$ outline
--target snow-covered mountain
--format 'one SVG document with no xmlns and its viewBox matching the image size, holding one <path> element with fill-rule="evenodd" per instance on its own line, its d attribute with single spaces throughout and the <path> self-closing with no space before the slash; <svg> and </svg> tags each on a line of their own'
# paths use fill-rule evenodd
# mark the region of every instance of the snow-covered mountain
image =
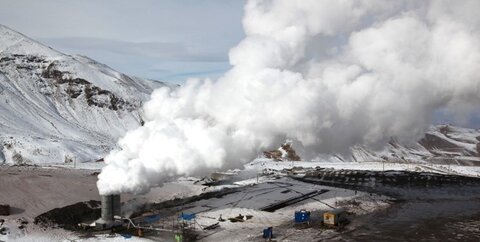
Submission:
<svg viewBox="0 0 480 242">
<path fill-rule="evenodd" d="M 333 163 L 342 162 L 379 162 L 402 163 L 431 164 L 473 166 L 480 166 L 480 129 L 472 129 L 457 127 L 453 125 L 432 125 L 421 140 L 413 144 L 404 144 L 398 141 L 394 138 L 380 150 L 362 146 L 358 146 L 352 147 L 350 155 L 332 154 L 327 154 L 321 155 L 315 160 L 319 162 Z M 286 143 L 276 150 L 268 151 L 263 152 L 263 158 L 271 159 L 277 161 L 298 161 L 302 158 L 297 155 L 294 149 L 289 143 Z"/>
<path fill-rule="evenodd" d="M 168 84 L 128 76 L 86 57 L 67 55 L 52 49 L 0 24 L 0 163 L 57 163 L 68 162 L 74 159 L 78 162 L 95 160 L 101 158 L 115 146 L 117 140 L 128 130 L 141 125 L 142 115 L 139 110 L 143 102 L 146 101 L 153 89 Z"/>
<path fill-rule="evenodd" d="M 128 130 L 139 126 L 143 122 L 140 107 L 154 89 L 168 84 L 125 75 L 86 57 L 67 55 L 52 49 L 4 26 L 0 25 L 0 163 L 59 163 L 68 162 L 75 159 L 77 162 L 98 160 L 106 155 L 115 145 L 117 140 Z M 480 165 L 480 130 L 461 128 L 449 125 L 432 126 L 419 142 L 413 145 L 404 145 L 393 139 L 382 151 L 375 151 L 366 147 L 357 146 L 352 149 L 352 156 L 328 155 L 319 158 L 325 161 L 353 161 L 422 162 L 446 164 Z M 279 149 L 280 158 L 285 152 Z"/>
<path fill-rule="evenodd" d="M 423 163 L 450 164 L 470 166 L 480 166 L 480 130 L 457 127 L 452 125 L 436 125 L 430 127 L 423 138 L 413 145 L 405 145 L 393 139 L 385 146 L 383 150 L 375 151 L 366 147 L 359 146 L 352 148 L 352 160 L 360 162 L 369 161 L 378 161 L 408 163 Z M 344 160 L 339 155 L 331 158 Z"/>
</svg>

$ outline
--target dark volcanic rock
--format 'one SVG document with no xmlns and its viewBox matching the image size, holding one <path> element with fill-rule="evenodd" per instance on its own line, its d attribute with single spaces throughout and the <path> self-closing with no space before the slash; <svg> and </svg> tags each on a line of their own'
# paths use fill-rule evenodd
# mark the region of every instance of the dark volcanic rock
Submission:
<svg viewBox="0 0 480 242">
<path fill-rule="evenodd" d="M 0 215 L 3 216 L 9 216 L 10 214 L 10 206 L 7 204 L 1 204 L 0 207 Z"/>
<path fill-rule="evenodd" d="M 60 208 L 56 208 L 40 215 L 35 218 L 34 223 L 45 226 L 56 226 L 67 229 L 73 230 L 77 229 L 78 223 L 91 222 L 100 217 L 101 211 L 101 205 L 100 201 L 90 200 L 90 201 L 75 203 L 75 204 Z"/>
</svg>

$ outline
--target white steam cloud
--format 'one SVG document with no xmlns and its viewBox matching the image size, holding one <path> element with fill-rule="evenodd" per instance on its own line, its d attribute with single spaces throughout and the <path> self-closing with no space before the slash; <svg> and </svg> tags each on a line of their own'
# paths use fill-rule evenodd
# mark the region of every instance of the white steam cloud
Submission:
<svg viewBox="0 0 480 242">
<path fill-rule="evenodd" d="M 467 115 L 480 100 L 480 16 L 477 12 L 480 8 L 480 1 L 382 1 L 312 0 L 292 1 L 288 0 L 270 1 L 253 0 L 246 3 L 243 24 L 247 37 L 229 52 L 233 68 L 216 81 L 189 80 L 184 86 L 173 90 L 166 88 L 156 90 L 144 107 L 146 118 L 144 126 L 129 132 L 119 142 L 121 149 L 113 151 L 105 160 L 107 164 L 99 176 L 98 186 L 101 194 L 122 192 L 143 193 L 171 176 L 199 174 L 210 170 L 237 166 L 252 159 L 261 151 L 277 147 L 287 139 L 291 139 L 305 151 L 304 157 L 312 157 L 316 154 L 348 151 L 349 147 L 358 144 L 376 146 L 383 144 L 393 135 L 402 140 L 417 140 L 431 123 L 434 113 L 440 109 L 459 115 Z"/>
</svg>

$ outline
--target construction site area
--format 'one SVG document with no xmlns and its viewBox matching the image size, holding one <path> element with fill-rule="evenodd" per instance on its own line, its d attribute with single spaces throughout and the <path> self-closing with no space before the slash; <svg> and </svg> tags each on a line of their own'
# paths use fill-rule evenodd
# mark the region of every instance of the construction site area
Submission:
<svg viewBox="0 0 480 242">
<path fill-rule="evenodd" d="M 170 200 L 158 203 L 147 203 L 136 207 L 128 216 L 120 210 L 120 195 L 101 196 L 101 202 L 95 201 L 83 202 L 49 211 L 36 217 L 35 223 L 47 226 L 57 226 L 74 231 L 84 236 L 93 236 L 106 233 L 115 233 L 125 237 L 135 236 L 144 238 L 183 241 L 208 241 L 225 239 L 260 241 L 266 239 L 284 240 L 304 230 L 317 230 L 312 236 L 323 232 L 327 233 L 336 231 L 348 223 L 348 215 L 361 214 L 382 207 L 387 207 L 390 203 L 389 198 L 357 191 L 306 183 L 287 177 L 273 177 L 261 182 L 246 183 L 242 185 L 229 185 L 215 191 L 206 192 L 196 196 Z M 129 207 L 129 201 L 125 201 L 122 207 Z M 251 232 L 255 229 L 257 233 Z"/>
<path fill-rule="evenodd" d="M 45 242 L 53 237 L 81 241 L 96 241 L 106 239 L 152 241 L 285 241 L 313 240 L 366 241 L 376 237 L 397 239 L 406 231 L 419 233 L 419 237 L 440 238 L 442 231 L 447 231 L 444 223 L 434 223 L 439 219 L 448 220 L 451 224 L 447 229 L 455 228 L 460 237 L 480 238 L 480 231 L 461 231 L 465 228 L 473 228 L 462 223 L 478 223 L 480 204 L 480 178 L 451 175 L 426 172 L 342 170 L 294 167 L 280 170 L 265 169 L 254 176 L 247 176 L 244 171 L 217 173 L 202 179 L 185 178 L 176 180 L 154 189 L 147 195 L 120 194 L 101 196 L 88 183 L 95 181 L 94 172 L 84 170 L 78 174 L 77 182 L 66 184 L 58 194 L 34 195 L 39 207 L 37 211 L 22 211 L 17 204 L 11 207 L 12 214 L 2 219 L 1 238 L 27 238 L 32 234 L 38 239 L 45 235 Z M 11 167 L 3 171 L 8 177 L 29 176 L 31 180 L 67 175 L 72 179 L 72 170 L 54 169 L 48 170 L 31 168 Z M 60 197 L 56 204 L 66 204 L 62 206 L 46 203 L 49 197 Z M 60 199 L 67 194 L 72 194 L 67 202 Z M 14 169 L 22 169 L 22 173 L 16 173 Z M 431 235 L 425 231 L 435 231 Z M 83 179 L 83 184 L 77 183 Z"/>
</svg>

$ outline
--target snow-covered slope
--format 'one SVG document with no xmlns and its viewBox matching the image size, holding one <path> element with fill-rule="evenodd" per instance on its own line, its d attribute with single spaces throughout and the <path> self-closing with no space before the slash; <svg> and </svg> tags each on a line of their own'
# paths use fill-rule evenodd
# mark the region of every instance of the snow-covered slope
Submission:
<svg viewBox="0 0 480 242">
<path fill-rule="evenodd" d="M 114 147 L 117 140 L 128 130 L 141 125 L 142 117 L 139 109 L 153 89 L 166 84 L 125 75 L 83 56 L 71 56 L 56 51 L 4 26 L 0 26 L 0 162 L 13 163 L 59 163 L 74 160 L 78 162 L 95 160 L 101 158 Z"/>
<path fill-rule="evenodd" d="M 0 24 L 0 163 L 60 163 L 72 160 L 81 161 L 93 161 L 102 157 L 114 147 L 117 140 L 128 130 L 141 125 L 142 117 L 139 109 L 153 89 L 167 84 L 124 75 L 102 64 L 83 56 L 70 56 L 54 50 Z M 326 155 L 318 159 L 325 161 L 349 161 L 368 162 L 372 161 L 436 163 L 441 164 L 480 165 L 480 131 L 447 125 L 432 126 L 423 139 L 413 145 L 402 145 L 394 139 L 381 151 L 375 151 L 366 147 L 357 146 L 352 149 L 352 156 Z"/>
<path fill-rule="evenodd" d="M 339 154 L 325 154 L 321 155 L 314 160 L 321 163 L 358 162 L 364 163 L 377 162 L 402 163 L 433 164 L 448 165 L 473 166 L 480 166 L 480 129 L 471 129 L 458 127 L 451 125 L 435 125 L 430 127 L 422 139 L 415 143 L 409 145 L 401 143 L 394 138 L 384 147 L 378 150 L 363 146 L 356 146 L 351 149 L 351 154 L 347 156 Z M 301 160 L 299 156 L 298 159 L 292 159 L 288 157 L 283 144 L 278 150 L 268 151 L 263 153 L 263 158 L 279 161 Z M 290 148 L 295 155 L 294 149 Z"/>
<path fill-rule="evenodd" d="M 359 162 L 366 161 L 408 162 L 412 162 L 444 164 L 453 164 L 471 166 L 471 165 L 480 166 L 480 130 L 462 128 L 451 125 L 437 125 L 431 127 L 420 141 L 413 145 L 407 145 L 399 143 L 396 139 L 392 139 L 386 147 L 380 151 L 374 151 L 365 147 L 356 147 L 352 149 L 353 152 L 352 159 Z"/>
</svg>

